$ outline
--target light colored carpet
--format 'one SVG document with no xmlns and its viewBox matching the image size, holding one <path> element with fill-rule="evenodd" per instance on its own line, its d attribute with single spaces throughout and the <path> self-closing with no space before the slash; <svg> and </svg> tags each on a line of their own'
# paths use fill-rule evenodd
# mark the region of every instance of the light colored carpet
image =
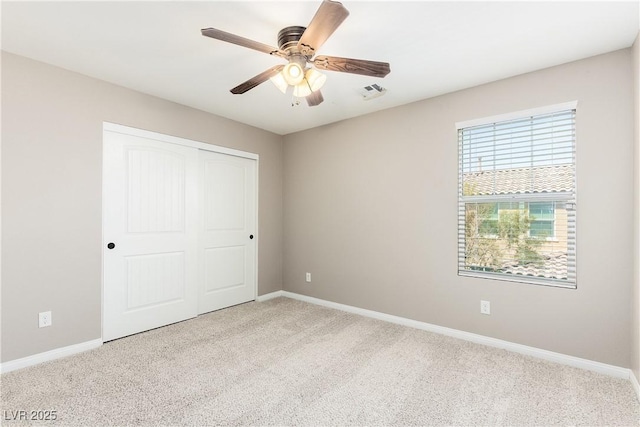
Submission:
<svg viewBox="0 0 640 427">
<path fill-rule="evenodd" d="M 2 375 L 2 411 L 57 410 L 58 421 L 36 423 L 40 425 L 463 425 L 640 425 L 640 408 L 630 382 L 513 353 L 284 298 L 279 298 L 261 303 L 250 303 L 201 316 L 195 319 L 108 343 L 100 348 L 85 353 Z M 3 419 L 3 425 L 14 424 Z"/>
</svg>

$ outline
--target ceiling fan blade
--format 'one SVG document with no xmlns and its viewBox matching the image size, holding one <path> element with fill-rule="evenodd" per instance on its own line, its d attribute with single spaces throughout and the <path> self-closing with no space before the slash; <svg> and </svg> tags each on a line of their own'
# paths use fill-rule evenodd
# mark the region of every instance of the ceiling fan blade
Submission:
<svg viewBox="0 0 640 427">
<path fill-rule="evenodd" d="M 298 42 L 298 48 L 304 55 L 311 56 L 318 50 L 348 16 L 349 12 L 340 2 L 328 0 L 324 0 L 309 24 Z"/>
<path fill-rule="evenodd" d="M 279 65 L 271 68 L 259 74 L 244 82 L 230 90 L 232 94 L 242 94 L 252 89 L 262 83 L 266 81 L 281 71 L 284 67 L 284 65 Z"/>
<path fill-rule="evenodd" d="M 287 56 L 282 52 L 280 52 L 278 48 L 258 42 L 233 34 L 213 28 L 207 28 L 201 30 L 202 35 L 252 49 L 268 54 L 282 56 Z"/>
<path fill-rule="evenodd" d="M 383 78 L 390 73 L 390 63 L 356 59 L 325 56 L 319 56 L 312 61 L 316 67 L 320 69 L 364 75 Z"/>
<path fill-rule="evenodd" d="M 307 102 L 310 107 L 318 105 L 324 101 L 324 99 L 320 90 L 316 90 L 316 91 L 307 96 L 306 99 Z"/>
</svg>

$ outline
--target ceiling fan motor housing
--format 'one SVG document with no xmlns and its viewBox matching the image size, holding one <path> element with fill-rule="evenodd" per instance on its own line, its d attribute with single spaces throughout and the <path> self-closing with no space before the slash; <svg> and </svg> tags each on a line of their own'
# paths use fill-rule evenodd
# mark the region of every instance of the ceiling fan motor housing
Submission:
<svg viewBox="0 0 640 427">
<path fill-rule="evenodd" d="M 296 53 L 297 49 L 297 45 L 302 35 L 306 29 L 306 27 L 298 26 L 291 26 L 283 29 L 279 31 L 278 36 L 278 47 L 283 51 L 287 53 Z"/>
</svg>

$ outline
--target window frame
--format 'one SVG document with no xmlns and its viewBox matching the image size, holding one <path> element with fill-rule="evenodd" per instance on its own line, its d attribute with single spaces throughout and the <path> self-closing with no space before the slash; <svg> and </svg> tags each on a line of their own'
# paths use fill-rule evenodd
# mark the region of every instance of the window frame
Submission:
<svg viewBox="0 0 640 427">
<path fill-rule="evenodd" d="M 577 143 L 576 119 L 577 115 L 577 101 L 569 102 L 524 110 L 493 116 L 459 122 L 455 123 L 458 143 L 458 276 L 478 278 L 539 285 L 561 288 L 577 289 L 577 235 L 575 227 L 577 223 L 576 213 L 577 197 L 577 163 L 576 159 Z M 463 144 L 460 131 L 472 127 L 499 123 L 529 117 L 533 117 L 566 111 L 573 110 L 574 114 L 573 118 L 572 163 L 574 170 L 572 191 L 568 191 L 548 193 L 529 193 L 516 196 L 511 194 L 477 195 L 463 195 Z M 554 216 L 553 220 L 554 236 L 545 240 L 556 240 L 558 235 L 556 230 L 557 218 L 557 203 L 563 203 L 570 218 L 567 241 L 567 279 L 561 279 L 513 274 L 502 272 L 490 272 L 465 268 L 465 260 L 467 255 L 464 234 L 466 219 L 465 215 L 467 203 L 502 203 L 504 202 L 554 202 Z"/>
</svg>

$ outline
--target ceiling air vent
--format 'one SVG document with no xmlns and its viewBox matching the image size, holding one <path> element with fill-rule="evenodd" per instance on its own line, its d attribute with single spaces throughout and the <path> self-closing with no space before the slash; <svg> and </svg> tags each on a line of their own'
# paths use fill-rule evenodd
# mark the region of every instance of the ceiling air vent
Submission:
<svg viewBox="0 0 640 427">
<path fill-rule="evenodd" d="M 373 85 L 366 86 L 358 90 L 358 91 L 364 100 L 369 100 L 383 95 L 386 93 L 386 89 L 382 87 L 377 84 L 371 84 Z"/>
</svg>

